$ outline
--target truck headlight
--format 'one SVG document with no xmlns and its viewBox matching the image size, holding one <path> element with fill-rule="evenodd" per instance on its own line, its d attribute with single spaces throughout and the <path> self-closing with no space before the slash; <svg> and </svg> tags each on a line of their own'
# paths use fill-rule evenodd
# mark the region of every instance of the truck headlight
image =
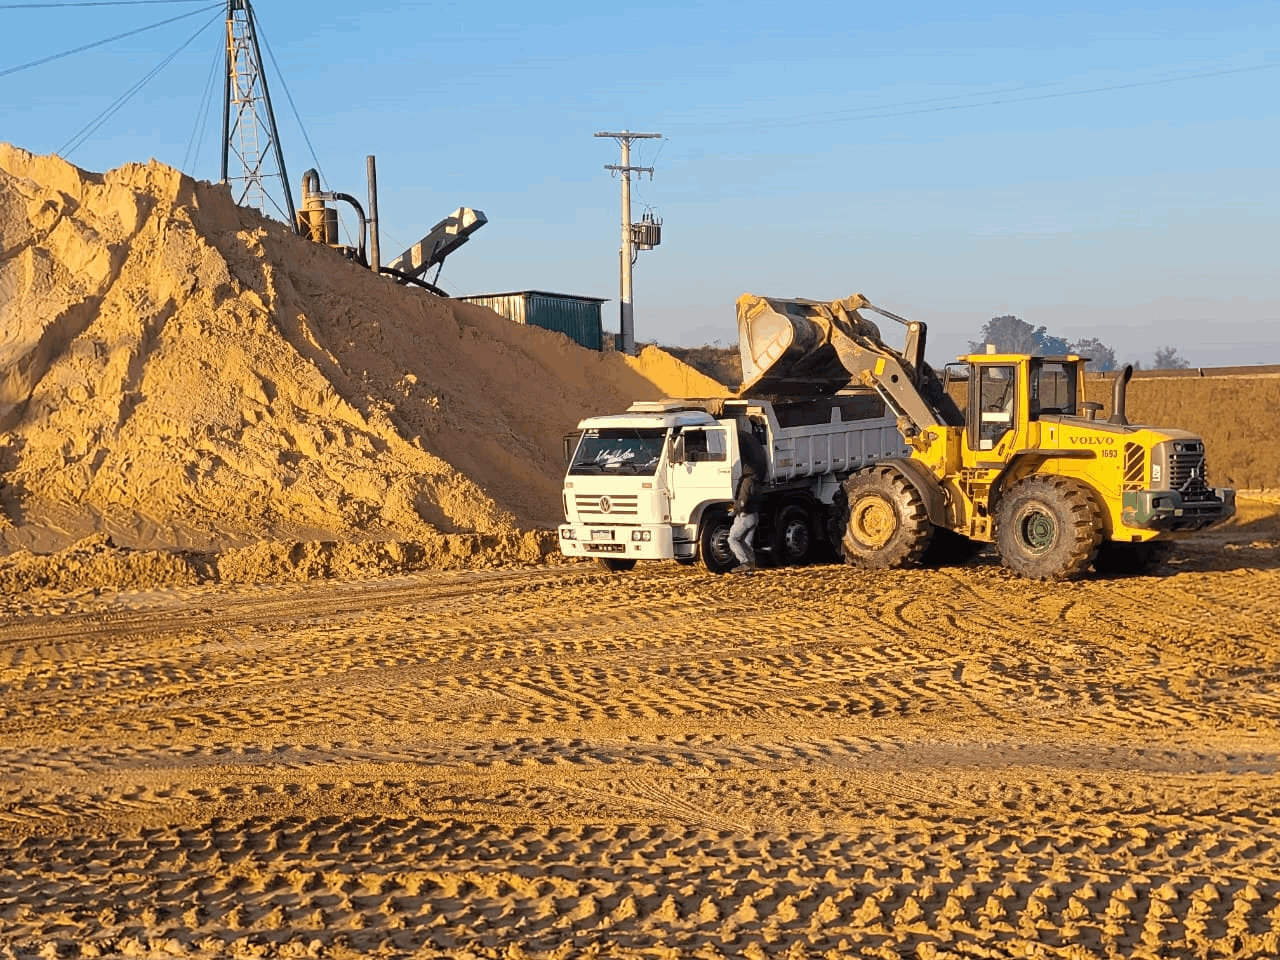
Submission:
<svg viewBox="0 0 1280 960">
<path fill-rule="evenodd" d="M 651 540 L 652 535 L 650 530 L 633 530 L 631 534 L 631 540 L 634 542 L 647 542 Z"/>
<path fill-rule="evenodd" d="M 561 532 L 562 537 L 567 540 L 576 540 L 576 531 L 571 528 L 564 528 Z"/>
</svg>

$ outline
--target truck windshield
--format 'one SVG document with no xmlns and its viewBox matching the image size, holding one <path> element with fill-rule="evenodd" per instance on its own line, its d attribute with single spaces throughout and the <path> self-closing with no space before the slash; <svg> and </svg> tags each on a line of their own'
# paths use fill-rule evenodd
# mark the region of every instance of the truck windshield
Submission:
<svg viewBox="0 0 1280 960">
<path fill-rule="evenodd" d="M 572 475 L 616 474 L 637 475 L 654 475 L 663 450 L 667 430 L 660 428 L 599 428 L 586 430 L 583 434 L 568 472 Z"/>
</svg>

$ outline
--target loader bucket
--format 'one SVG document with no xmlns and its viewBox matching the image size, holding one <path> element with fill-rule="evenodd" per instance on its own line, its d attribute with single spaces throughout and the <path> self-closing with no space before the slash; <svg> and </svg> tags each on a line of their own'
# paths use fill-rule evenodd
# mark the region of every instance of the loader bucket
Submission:
<svg viewBox="0 0 1280 960">
<path fill-rule="evenodd" d="M 739 396 L 830 395 L 849 385 L 852 377 L 840 360 L 832 343 L 833 326 L 864 336 L 880 337 L 877 328 L 854 311 L 867 302 L 859 295 L 828 303 L 799 299 L 776 299 L 744 294 L 737 301 L 740 353 L 744 375 Z"/>
</svg>

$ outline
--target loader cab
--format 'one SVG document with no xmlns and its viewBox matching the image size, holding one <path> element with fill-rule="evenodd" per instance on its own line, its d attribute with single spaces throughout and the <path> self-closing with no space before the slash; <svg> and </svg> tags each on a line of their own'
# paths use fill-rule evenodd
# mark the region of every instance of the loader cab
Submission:
<svg viewBox="0 0 1280 960">
<path fill-rule="evenodd" d="M 1046 357 L 1010 354 L 980 354 L 961 358 L 946 367 L 946 389 L 962 407 L 965 416 L 967 445 L 973 451 L 1012 452 L 1025 425 L 1045 417 L 1081 415 L 1083 382 L 1080 373 L 1084 360 L 1074 355 Z"/>
</svg>

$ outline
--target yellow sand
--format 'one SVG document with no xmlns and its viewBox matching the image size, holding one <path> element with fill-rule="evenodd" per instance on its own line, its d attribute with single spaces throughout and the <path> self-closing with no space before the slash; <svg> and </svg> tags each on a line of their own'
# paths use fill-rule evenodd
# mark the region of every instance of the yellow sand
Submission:
<svg viewBox="0 0 1280 960">
<path fill-rule="evenodd" d="M 232 202 L 226 189 L 192 180 L 159 163 L 129 164 L 101 176 L 0 144 L 0 458 L 5 546 L 52 550 L 89 534 L 105 533 L 122 546 L 224 549 L 265 539 L 420 539 L 452 534 L 504 537 L 556 523 L 560 513 L 561 439 L 583 416 L 666 395 L 718 395 L 725 389 L 653 347 L 637 358 L 584 350 L 560 334 L 511 324 L 490 311 L 396 285 Z"/>
</svg>

